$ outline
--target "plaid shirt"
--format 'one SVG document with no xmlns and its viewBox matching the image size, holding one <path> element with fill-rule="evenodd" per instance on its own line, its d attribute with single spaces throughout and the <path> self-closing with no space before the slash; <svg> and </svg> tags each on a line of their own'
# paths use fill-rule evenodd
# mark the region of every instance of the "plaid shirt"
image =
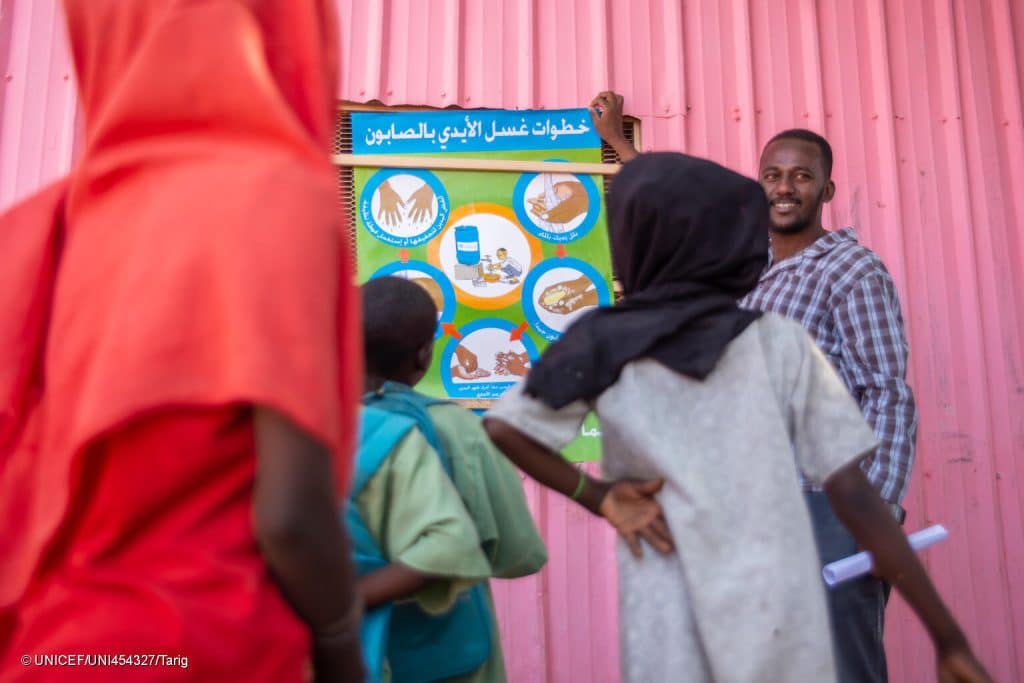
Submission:
<svg viewBox="0 0 1024 683">
<path fill-rule="evenodd" d="M 777 313 L 798 322 L 809 332 L 859 404 L 880 443 L 874 454 L 864 460 L 863 469 L 884 500 L 898 505 L 905 495 L 915 452 L 917 416 L 913 395 L 905 380 L 908 351 L 897 292 L 888 271 L 875 253 L 859 244 L 851 228 L 827 234 L 791 258 L 769 265 L 756 288 L 739 302 L 742 307 Z"/>
</svg>

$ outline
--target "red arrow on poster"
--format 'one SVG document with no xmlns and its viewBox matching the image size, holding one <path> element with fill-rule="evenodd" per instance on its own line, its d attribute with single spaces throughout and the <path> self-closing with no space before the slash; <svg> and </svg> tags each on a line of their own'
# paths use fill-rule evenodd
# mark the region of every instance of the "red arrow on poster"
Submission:
<svg viewBox="0 0 1024 683">
<path fill-rule="evenodd" d="M 521 338 L 523 333 L 527 330 L 528 326 L 528 322 L 522 322 L 516 329 L 512 330 L 509 337 L 510 341 L 519 341 Z"/>
<path fill-rule="evenodd" d="M 564 244 L 559 244 L 556 249 L 556 253 L 558 257 L 562 258 L 566 257 L 567 253 L 566 249 Z"/>
<path fill-rule="evenodd" d="M 409 260 L 409 253 L 408 249 L 402 248 L 399 253 L 399 258 L 402 263 L 407 263 Z"/>
<path fill-rule="evenodd" d="M 442 323 L 441 326 L 442 329 L 445 334 L 454 338 L 457 340 L 462 340 L 462 335 L 453 324 L 449 323 Z"/>
</svg>

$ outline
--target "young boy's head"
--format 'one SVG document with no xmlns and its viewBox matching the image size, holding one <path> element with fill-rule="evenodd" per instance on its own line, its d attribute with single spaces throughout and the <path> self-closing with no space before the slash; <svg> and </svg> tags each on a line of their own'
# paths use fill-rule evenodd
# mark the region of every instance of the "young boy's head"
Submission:
<svg viewBox="0 0 1024 683">
<path fill-rule="evenodd" d="M 496 255 L 499 260 L 503 260 L 507 258 L 508 253 L 506 248 L 500 248 L 496 250 Z"/>
<path fill-rule="evenodd" d="M 381 277 L 369 281 L 361 287 L 363 318 L 365 369 L 367 382 L 390 380 L 413 386 L 422 378 L 430 366 L 437 320 L 437 310 L 429 294 L 421 287 L 408 280 L 397 277 Z"/>
</svg>

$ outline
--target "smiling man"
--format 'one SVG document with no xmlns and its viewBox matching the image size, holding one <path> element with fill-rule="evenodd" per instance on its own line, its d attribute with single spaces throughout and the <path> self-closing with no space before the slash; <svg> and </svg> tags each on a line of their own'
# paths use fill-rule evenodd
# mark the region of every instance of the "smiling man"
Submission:
<svg viewBox="0 0 1024 683">
<path fill-rule="evenodd" d="M 877 254 L 858 243 L 852 228 L 831 232 L 822 228 L 822 207 L 833 198 L 836 189 L 831 177 L 833 159 L 831 147 L 823 137 L 808 130 L 796 129 L 779 132 L 764 148 L 760 161 L 759 180 L 769 200 L 772 258 L 757 287 L 740 302 L 743 307 L 778 313 L 802 324 L 831 362 L 858 403 L 881 445 L 861 464 L 867 476 L 901 522 L 904 515 L 900 505 L 907 488 L 915 450 L 917 415 L 912 392 L 905 380 L 908 351 L 897 292 L 888 272 Z M 828 596 L 839 678 L 842 683 L 887 681 L 887 673 L 883 641 L 884 612 L 890 586 L 877 579 L 869 577 L 830 590 Z M 822 564 L 858 552 L 854 539 L 834 515 L 824 494 L 804 484 Z"/>
<path fill-rule="evenodd" d="M 762 152 L 758 177 L 770 203 L 771 261 L 755 289 L 739 301 L 742 307 L 777 313 L 801 323 L 830 361 L 857 402 L 881 445 L 861 464 L 869 480 L 901 523 L 905 514 L 900 506 L 906 492 L 915 451 L 917 416 L 912 391 L 905 381 L 908 351 L 897 292 L 889 272 L 876 254 L 858 243 L 852 228 L 827 232 L 822 225 L 822 207 L 833 198 L 836 189 L 831 177 L 833 158 L 831 146 L 822 136 L 806 129 L 790 129 L 773 136 Z M 872 683 L 888 680 L 883 640 L 884 612 L 890 585 L 868 576 L 830 590 L 827 595 L 840 683 Z M 859 551 L 855 540 L 831 511 L 826 497 L 803 480 L 822 565 Z M 639 154 L 623 133 L 623 96 L 607 90 L 598 94 L 589 105 L 596 130 L 625 163 Z"/>
</svg>

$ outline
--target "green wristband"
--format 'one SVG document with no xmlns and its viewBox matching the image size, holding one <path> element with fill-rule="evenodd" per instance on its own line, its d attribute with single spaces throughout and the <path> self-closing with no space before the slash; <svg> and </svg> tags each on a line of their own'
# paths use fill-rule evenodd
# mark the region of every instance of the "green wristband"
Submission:
<svg viewBox="0 0 1024 683">
<path fill-rule="evenodd" d="M 584 471 L 580 468 L 580 476 L 579 481 L 574 491 L 571 495 L 571 500 L 578 500 L 582 494 L 584 490 L 586 483 L 586 475 Z"/>
</svg>

